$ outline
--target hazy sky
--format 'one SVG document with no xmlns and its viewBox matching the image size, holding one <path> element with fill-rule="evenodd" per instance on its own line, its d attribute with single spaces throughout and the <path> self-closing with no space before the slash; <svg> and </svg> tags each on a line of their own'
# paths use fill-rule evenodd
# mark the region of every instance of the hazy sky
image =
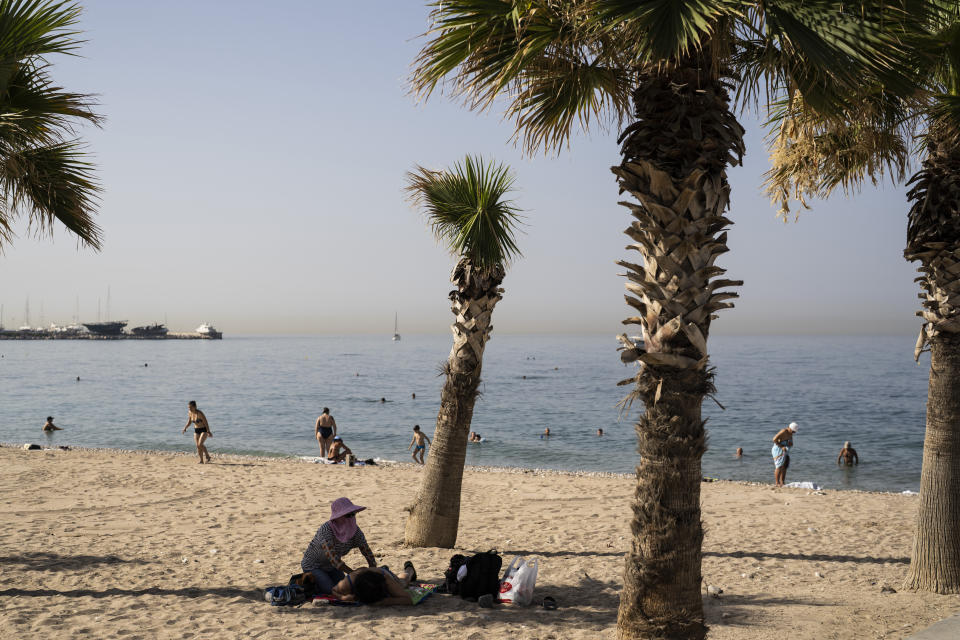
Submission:
<svg viewBox="0 0 960 640">
<path fill-rule="evenodd" d="M 451 317 L 446 296 L 452 260 L 432 239 L 422 218 L 403 200 L 404 173 L 416 164 L 440 168 L 472 152 L 507 162 L 517 173 L 516 203 L 527 212 L 526 234 L 518 241 L 524 254 L 509 270 L 495 318 L 497 332 L 621 332 L 620 320 L 630 314 L 614 260 L 628 256 L 623 232 L 630 220 L 608 167 L 619 162 L 615 130 L 578 135 L 560 156 L 526 158 L 509 142 L 514 128 L 497 113 L 477 115 L 438 95 L 422 106 L 406 94 L 405 80 L 427 24 L 427 9 L 417 0 L 352 2 L 278 0 L 274 3 L 202 0 L 86 0 L 82 25 L 88 40 L 80 58 L 55 58 L 54 79 L 70 90 L 99 93 L 106 122 L 102 130 L 84 129 L 105 187 L 99 219 L 107 241 L 101 254 L 78 248 L 74 237 L 59 228 L 53 241 L 28 236 L 25 224 L 17 226 L 19 236 L 0 258 L 0 295 L 6 327 L 21 325 L 28 295 L 32 322 L 69 322 L 79 296 L 81 321 L 96 319 L 98 298 L 105 314 L 108 285 L 111 291 L 111 318 L 142 324 L 166 319 L 173 330 L 189 330 L 208 320 L 226 333 L 392 333 L 394 312 L 399 313 L 401 333 L 447 332 Z M 759 126 L 746 115 L 748 154 L 743 167 L 732 170 L 730 251 L 720 260 L 731 278 L 744 280 L 736 310 L 723 312 L 713 333 L 914 333 L 919 327 L 914 267 L 903 260 L 907 206 L 903 187 L 869 190 L 853 201 L 837 197 L 785 225 L 759 190 L 767 163 Z"/>
</svg>

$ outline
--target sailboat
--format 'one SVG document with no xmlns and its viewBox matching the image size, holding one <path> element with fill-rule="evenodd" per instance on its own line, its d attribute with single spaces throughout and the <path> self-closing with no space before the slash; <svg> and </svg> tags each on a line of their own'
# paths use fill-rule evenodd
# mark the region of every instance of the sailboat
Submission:
<svg viewBox="0 0 960 640">
<path fill-rule="evenodd" d="M 398 324 L 397 322 L 398 318 L 396 312 L 395 314 L 395 331 L 392 338 L 393 341 L 400 341 L 401 337 L 399 333 L 398 332 Z"/>
</svg>

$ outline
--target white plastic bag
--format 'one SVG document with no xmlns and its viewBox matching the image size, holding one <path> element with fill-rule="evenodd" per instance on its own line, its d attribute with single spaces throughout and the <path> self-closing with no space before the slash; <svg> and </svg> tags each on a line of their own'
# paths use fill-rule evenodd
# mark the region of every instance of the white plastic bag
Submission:
<svg viewBox="0 0 960 640">
<path fill-rule="evenodd" d="M 524 606 L 532 605 L 534 588 L 538 571 L 538 560 L 528 563 L 517 555 L 507 568 L 500 584 L 500 590 L 498 601 L 502 603 L 511 603 Z"/>
</svg>

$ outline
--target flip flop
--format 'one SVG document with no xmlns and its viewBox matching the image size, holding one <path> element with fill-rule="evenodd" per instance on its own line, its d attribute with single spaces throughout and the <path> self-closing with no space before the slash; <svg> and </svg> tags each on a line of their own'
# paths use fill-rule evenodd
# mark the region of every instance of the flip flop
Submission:
<svg viewBox="0 0 960 640">
<path fill-rule="evenodd" d="M 549 610 L 556 610 L 558 607 L 556 600 L 553 597 L 547 596 L 543 598 L 542 605 L 544 609 Z"/>
<path fill-rule="evenodd" d="M 408 560 L 403 565 L 404 571 L 408 568 L 413 569 L 410 579 L 411 582 L 415 582 L 417 579 L 417 575 L 416 570 L 412 562 Z"/>
</svg>

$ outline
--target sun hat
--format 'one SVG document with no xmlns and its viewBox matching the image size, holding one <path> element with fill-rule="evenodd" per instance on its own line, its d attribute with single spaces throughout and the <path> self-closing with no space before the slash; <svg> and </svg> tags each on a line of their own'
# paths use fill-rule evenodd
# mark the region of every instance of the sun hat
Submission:
<svg viewBox="0 0 960 640">
<path fill-rule="evenodd" d="M 788 426 L 788 427 L 792 432 L 796 432 L 798 429 L 798 424 L 795 422 L 791 422 Z"/>
<path fill-rule="evenodd" d="M 334 520 L 341 517 L 367 509 L 366 507 L 356 505 L 344 496 L 335 500 L 331 505 L 331 515 L 330 520 Z"/>
</svg>

